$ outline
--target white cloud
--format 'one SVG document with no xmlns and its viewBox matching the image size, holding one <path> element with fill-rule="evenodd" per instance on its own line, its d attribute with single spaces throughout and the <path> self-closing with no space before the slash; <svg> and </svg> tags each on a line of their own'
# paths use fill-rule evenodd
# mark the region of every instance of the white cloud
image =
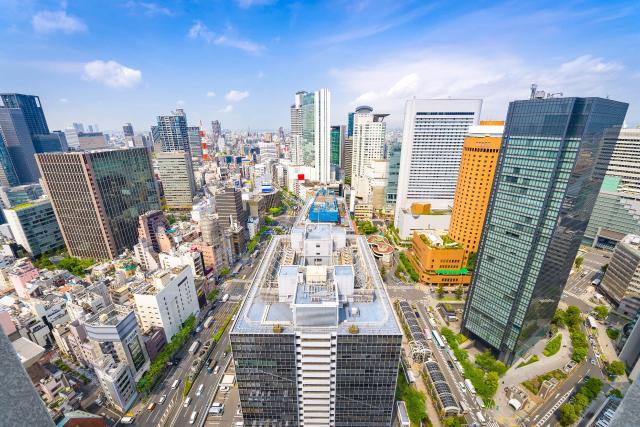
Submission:
<svg viewBox="0 0 640 427">
<path fill-rule="evenodd" d="M 331 70 L 332 74 L 351 100 L 343 101 L 345 111 L 335 112 L 342 114 L 361 104 L 369 104 L 377 111 L 391 114 L 389 121 L 395 125 L 401 124 L 406 100 L 413 97 L 424 98 L 480 98 L 484 99 L 483 118 L 503 119 L 510 100 L 528 98 L 530 83 L 537 82 L 540 89 L 550 92 L 562 92 L 567 96 L 605 96 L 618 90 L 622 99 L 625 93 L 617 77 L 623 65 L 588 55 L 543 67 L 526 63 L 521 57 L 504 54 L 489 55 L 477 53 L 447 50 L 406 51 L 383 62 L 350 68 Z"/>
<path fill-rule="evenodd" d="M 124 6 L 135 12 L 140 12 L 148 16 L 163 15 L 170 16 L 174 15 L 173 11 L 156 3 L 149 2 L 135 1 L 128 1 Z"/>
<path fill-rule="evenodd" d="M 193 39 L 197 39 L 200 38 L 206 41 L 207 43 L 239 49 L 249 53 L 256 54 L 263 50 L 263 46 L 247 39 L 237 38 L 225 35 L 218 35 L 211 31 L 206 25 L 199 21 L 197 21 L 189 28 L 188 36 Z"/>
<path fill-rule="evenodd" d="M 230 102 L 238 102 L 248 97 L 250 92 L 246 91 L 231 90 L 225 95 L 225 99 L 229 101 Z"/>
<path fill-rule="evenodd" d="M 207 97 L 215 97 L 216 95 L 216 93 L 212 91 L 208 91 L 206 94 Z"/>
<path fill-rule="evenodd" d="M 33 16 L 32 21 L 32 25 L 35 32 L 42 34 L 46 34 L 58 32 L 62 32 L 68 34 L 87 31 L 87 26 L 80 18 L 73 16 L 67 15 L 66 11 L 42 11 Z"/>
<path fill-rule="evenodd" d="M 96 81 L 104 84 L 107 86 L 115 88 L 128 88 L 136 86 L 141 80 L 142 76 L 141 71 L 123 65 L 115 61 L 109 61 L 95 60 L 85 64 L 83 78 L 88 81 Z"/>
<path fill-rule="evenodd" d="M 228 105 L 218 110 L 217 111 L 217 112 L 222 113 L 229 113 L 233 111 L 233 107 L 232 105 Z"/>
<path fill-rule="evenodd" d="M 263 6 L 272 4 L 276 2 L 278 0 L 236 0 L 236 2 L 240 8 L 249 8 L 253 6 Z"/>
</svg>

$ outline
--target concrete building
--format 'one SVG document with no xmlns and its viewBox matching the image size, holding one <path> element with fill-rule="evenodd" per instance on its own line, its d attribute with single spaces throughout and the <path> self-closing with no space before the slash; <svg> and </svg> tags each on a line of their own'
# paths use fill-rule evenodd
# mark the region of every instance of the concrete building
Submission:
<svg viewBox="0 0 640 427">
<path fill-rule="evenodd" d="M 511 102 L 508 111 L 498 163 L 478 252 L 477 263 L 463 316 L 462 333 L 479 339 L 494 349 L 508 365 L 525 352 L 547 333 L 578 250 L 602 181 L 602 176 L 594 172 L 606 129 L 620 129 L 629 104 L 601 98 L 535 98 Z"/>
<path fill-rule="evenodd" d="M 640 127 L 635 128 L 628 128 L 622 129 L 618 132 L 612 130 L 605 133 L 604 141 L 601 155 L 602 161 L 598 164 L 597 171 L 602 174 L 620 177 L 620 187 L 629 190 L 640 191 Z"/>
<path fill-rule="evenodd" d="M 302 115 L 302 158 L 301 164 L 307 167 L 310 175 L 306 178 L 325 184 L 330 183 L 330 151 L 331 147 L 330 142 L 330 107 L 331 99 L 329 89 L 321 89 L 312 93 L 305 93 L 302 97 L 302 103 L 301 107 Z"/>
<path fill-rule="evenodd" d="M 164 191 L 164 196 L 166 203 L 168 209 L 177 210 L 191 210 L 193 203 L 193 198 L 196 192 L 192 161 L 190 152 L 182 151 L 173 151 L 169 152 L 161 152 L 156 154 L 156 158 L 158 163 L 159 174 Z"/>
<path fill-rule="evenodd" d="M 481 121 L 479 126 L 471 126 L 464 140 L 463 149 L 448 235 L 464 246 L 466 258 L 472 253 L 477 253 L 495 173 L 504 127 L 504 122 L 493 122 Z"/>
<path fill-rule="evenodd" d="M 102 149 L 107 147 L 107 144 L 105 136 L 102 132 L 81 132 L 77 134 L 78 140 L 78 148 L 82 150 L 87 150 Z"/>
<path fill-rule="evenodd" d="M 373 161 L 385 159 L 385 147 L 386 124 L 383 119 L 389 114 L 374 114 L 372 108 L 367 106 L 361 106 L 356 109 L 354 117 L 352 147 L 352 183 L 356 179 L 364 178 L 366 169 Z"/>
<path fill-rule="evenodd" d="M 149 154 L 145 147 L 119 150 L 99 150 L 83 152 L 55 153 L 38 154 L 37 159 L 47 194 L 52 205 L 70 255 L 80 257 L 90 257 L 100 259 L 114 259 L 125 249 L 134 247 L 138 240 L 138 216 L 146 212 L 161 209 L 152 170 Z"/>
<path fill-rule="evenodd" d="M 348 220 L 340 221 L 343 225 L 315 222 L 308 219 L 307 213 L 312 203 L 310 199 L 289 235 L 273 236 L 230 333 L 238 386 L 245 424 L 272 424 L 298 426 L 349 426 L 386 427 L 391 425 L 402 336 L 372 254 L 364 237 L 354 235 Z M 348 211 L 340 199 L 342 214 Z"/>
<path fill-rule="evenodd" d="M 140 321 L 143 332 L 147 333 L 154 328 L 162 328 L 166 337 L 166 341 L 170 342 L 172 338 L 180 329 L 189 316 L 198 314 L 199 308 L 193 274 L 188 266 L 181 266 L 170 271 L 164 270 L 156 272 L 150 279 L 131 284 L 137 314 Z"/>
<path fill-rule="evenodd" d="M 80 143 L 78 133 L 79 133 L 76 129 L 72 128 L 68 128 L 64 130 L 64 134 L 67 144 L 68 148 L 71 150 L 79 150 L 80 148 Z"/>
<path fill-rule="evenodd" d="M 399 235 L 404 238 L 409 237 L 415 229 L 427 229 L 426 225 L 429 221 L 428 213 L 423 217 L 424 226 L 414 224 L 413 229 L 407 229 L 408 222 L 401 217 L 412 216 L 411 208 L 414 203 L 428 204 L 433 211 L 446 211 L 450 209 L 454 199 L 464 139 L 470 126 L 477 125 L 482 104 L 481 100 L 454 99 L 426 100 L 412 99 L 406 103 L 399 175 L 394 224 L 399 230 Z"/>
<path fill-rule="evenodd" d="M 609 265 L 599 288 L 600 292 L 607 296 L 617 307 L 617 312 L 621 315 L 633 319 L 640 310 L 640 236 L 636 235 L 626 235 L 616 246 L 613 255 L 610 260 Z"/>
<path fill-rule="evenodd" d="M 203 152 L 202 145 L 202 137 L 199 126 L 188 126 L 187 129 L 188 139 L 190 148 L 191 158 L 193 161 L 198 162 L 202 161 Z"/>
<path fill-rule="evenodd" d="M 151 246 L 155 252 L 160 252 L 160 249 L 157 238 L 158 229 L 161 228 L 165 230 L 169 229 L 170 226 L 162 210 L 153 210 L 140 215 L 138 221 L 138 235 L 139 239 L 145 239 Z"/>
<path fill-rule="evenodd" d="M 27 185 L 11 186 L 13 187 L 7 186 L 0 187 L 0 203 L 4 209 L 9 208 L 36 200 L 40 198 L 44 195 L 44 188 L 39 184 L 25 184 Z"/>
<path fill-rule="evenodd" d="M 139 380 L 149 367 L 149 358 L 133 311 L 125 306 L 112 304 L 84 320 L 83 323 L 91 349 L 94 361 L 101 361 L 106 356 L 111 356 L 116 364 L 122 364 L 129 368 L 135 381 Z"/>
<path fill-rule="evenodd" d="M 291 137 L 290 144 L 290 156 L 292 164 L 297 165 L 301 165 L 302 163 L 302 99 L 306 92 L 300 91 L 295 94 L 294 100 L 294 104 L 291 105 L 290 112 Z"/>
<path fill-rule="evenodd" d="M 134 379 L 129 366 L 125 363 L 116 361 L 112 355 L 105 355 L 96 361 L 94 367 L 94 371 L 99 381 L 101 387 L 109 403 L 118 410 L 124 413 L 132 406 L 137 397 L 137 392 Z"/>
<path fill-rule="evenodd" d="M 46 199 L 40 199 L 35 201 L 26 203 L 12 207 L 3 211 L 16 242 L 22 246 L 32 257 L 36 257 L 43 253 L 55 250 L 64 247 L 64 240 L 50 201 Z"/>
<path fill-rule="evenodd" d="M 343 181 L 346 183 L 352 183 L 352 165 L 353 143 L 353 136 L 349 136 L 345 138 L 343 151 L 342 156 L 342 161 Z"/>
<path fill-rule="evenodd" d="M 471 276 L 466 268 L 465 248 L 460 243 L 453 241 L 447 236 L 443 238 L 435 234 L 422 234 L 414 233 L 412 240 L 412 246 L 407 257 L 420 276 L 420 281 L 429 285 L 457 286 L 464 285 L 468 285 L 471 281 Z"/>
<path fill-rule="evenodd" d="M 243 206 L 241 191 L 235 188 L 229 187 L 215 194 L 215 199 L 216 209 L 221 223 L 225 228 L 231 226 L 232 223 L 236 223 L 242 227 L 246 227 L 248 215 Z"/>
<path fill-rule="evenodd" d="M 373 211 L 381 211 L 385 206 L 385 191 L 388 181 L 388 162 L 385 160 L 372 160 L 367 163 L 361 176 L 357 177 L 354 188 L 356 189 L 357 197 L 359 203 L 370 204 Z"/>
</svg>

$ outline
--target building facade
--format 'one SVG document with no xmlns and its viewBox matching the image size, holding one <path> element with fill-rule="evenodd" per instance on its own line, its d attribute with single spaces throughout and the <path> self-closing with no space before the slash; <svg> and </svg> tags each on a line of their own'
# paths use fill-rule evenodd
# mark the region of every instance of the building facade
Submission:
<svg viewBox="0 0 640 427">
<path fill-rule="evenodd" d="M 4 141 L 8 154 L 20 183 L 24 184 L 37 182 L 40 176 L 38 170 L 34 157 L 35 151 L 32 138 L 25 116 L 20 108 L 14 108 L 0 107 L 0 132 L 4 136 Z"/>
<path fill-rule="evenodd" d="M 479 126 L 472 126 L 464 140 L 462 156 L 452 211 L 449 233 L 450 237 L 464 246 L 466 258 L 472 253 L 477 253 L 480 238 L 491 191 L 502 138 L 504 122 L 481 122 Z"/>
<path fill-rule="evenodd" d="M 398 142 L 391 145 L 388 152 L 388 161 L 387 184 L 385 190 L 385 208 L 389 211 L 393 211 L 395 207 L 398 187 L 398 178 L 400 166 L 401 152 L 401 144 Z"/>
<path fill-rule="evenodd" d="M 64 240 L 53 209 L 50 201 L 46 199 L 42 199 L 22 204 L 4 210 L 4 214 L 11 229 L 11 231 L 17 243 L 21 245 L 32 257 L 64 247 Z"/>
<path fill-rule="evenodd" d="M 187 121 L 184 111 L 179 109 L 169 115 L 161 116 L 157 116 L 157 126 L 156 130 L 157 136 L 161 145 L 161 151 L 165 152 L 176 151 L 181 151 L 190 152 L 190 148 Z M 156 138 L 154 138 L 154 144 L 157 143 Z"/>
<path fill-rule="evenodd" d="M 463 317 L 462 331 L 483 341 L 498 352 L 500 359 L 510 363 L 526 351 L 546 333 L 557 306 L 585 230 L 603 177 L 595 171 L 595 163 L 603 143 L 603 131 L 622 127 L 628 104 L 600 98 L 535 98 L 510 103 L 498 163 L 479 247 L 477 265 Z"/>
<path fill-rule="evenodd" d="M 328 89 L 322 89 L 312 93 L 305 93 L 302 97 L 301 113 L 302 115 L 302 139 L 301 146 L 302 158 L 301 164 L 308 167 L 311 175 L 310 179 L 324 184 L 330 182 L 330 152 L 331 148 L 330 139 L 330 107 L 331 97 Z"/>
<path fill-rule="evenodd" d="M 124 249 L 133 247 L 138 242 L 138 216 L 146 212 L 161 209 L 152 170 L 149 154 L 147 148 L 134 148 L 132 149 L 61 153 L 45 153 L 37 155 L 37 161 L 42 175 L 45 188 L 51 202 L 63 235 L 67 249 L 72 256 L 102 259 L 112 259 L 118 256 Z"/>
<path fill-rule="evenodd" d="M 610 260 L 609 265 L 599 288 L 600 292 L 607 296 L 617 307 L 617 312 L 621 315 L 630 318 L 634 318 L 640 309 L 640 236 L 631 234 L 624 237 L 615 247 L 614 253 Z"/>
<path fill-rule="evenodd" d="M 345 133 L 346 133 L 344 124 L 337 126 L 331 126 L 331 147 L 330 162 L 331 166 L 341 168 L 342 152 L 344 144 Z"/>
<path fill-rule="evenodd" d="M 3 106 L 9 108 L 17 108 L 21 110 L 25 118 L 30 135 L 45 135 L 50 133 L 41 103 L 38 96 L 12 93 L 2 93 L 0 97 Z"/>
<path fill-rule="evenodd" d="M 386 124 L 383 119 L 389 114 L 374 114 L 372 108 L 367 106 L 361 106 L 356 109 L 354 116 L 353 123 L 351 173 L 352 179 L 364 177 L 365 171 L 367 167 L 372 161 L 385 159 L 385 146 Z"/>
<path fill-rule="evenodd" d="M 164 192 L 164 196 L 167 208 L 174 210 L 191 210 L 196 190 L 191 153 L 186 151 L 171 151 L 169 152 L 161 152 L 156 154 L 160 179 L 161 179 Z"/>
</svg>

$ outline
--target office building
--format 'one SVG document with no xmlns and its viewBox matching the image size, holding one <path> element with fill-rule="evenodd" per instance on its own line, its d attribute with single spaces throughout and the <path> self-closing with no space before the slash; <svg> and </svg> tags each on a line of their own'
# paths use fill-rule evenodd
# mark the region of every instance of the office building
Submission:
<svg viewBox="0 0 640 427">
<path fill-rule="evenodd" d="M 74 128 L 68 128 L 64 130 L 64 134 L 67 144 L 68 148 L 71 150 L 78 150 L 80 149 L 79 132 Z"/>
<path fill-rule="evenodd" d="M 50 152 L 64 152 L 69 150 L 66 139 L 66 135 L 60 131 L 54 131 L 53 133 L 44 135 L 36 135 L 32 136 L 33 145 L 36 153 Z"/>
<path fill-rule="evenodd" d="M 161 150 L 165 152 L 176 151 L 183 151 L 190 152 L 190 148 L 186 115 L 185 115 L 183 110 L 177 110 L 170 115 L 160 116 L 157 117 L 157 135 L 161 145 Z M 154 144 L 156 141 L 154 137 Z"/>
<path fill-rule="evenodd" d="M 134 378 L 137 382 L 149 367 L 149 358 L 145 348 L 143 339 L 139 329 L 134 312 L 126 306 L 111 304 L 83 321 L 84 326 L 91 349 L 93 360 L 98 361 L 105 356 L 111 356 L 116 363 L 122 363 L 129 367 Z"/>
<path fill-rule="evenodd" d="M 395 205 L 397 196 L 398 182 L 398 178 L 400 166 L 401 152 L 401 146 L 399 142 L 390 145 L 388 153 L 388 161 L 387 182 L 385 192 L 385 209 L 391 212 L 395 211 Z"/>
<path fill-rule="evenodd" d="M 191 269 L 184 265 L 169 271 L 162 270 L 155 273 L 148 280 L 144 279 L 140 282 L 135 282 L 130 285 L 134 299 L 136 310 L 143 332 L 147 333 L 154 328 L 162 328 L 166 337 L 166 341 L 170 342 L 173 336 L 180 331 L 184 322 L 191 316 L 197 315 L 199 308 L 194 279 Z"/>
<path fill-rule="evenodd" d="M 608 297 L 617 307 L 616 312 L 621 315 L 633 319 L 640 310 L 640 236 L 631 234 L 624 237 L 615 247 L 614 253 L 610 260 L 609 265 L 599 288 L 600 292 Z"/>
<path fill-rule="evenodd" d="M 215 195 L 215 199 L 216 209 L 219 216 L 219 221 L 224 228 L 231 226 L 232 223 L 236 223 L 245 229 L 247 223 L 248 215 L 243 207 L 242 200 L 242 194 L 240 190 L 232 187 L 227 187 Z"/>
<path fill-rule="evenodd" d="M 429 233 L 424 234 L 414 233 L 412 240 L 412 245 L 409 251 L 408 258 L 420 276 L 420 281 L 429 285 L 457 286 L 470 284 L 471 276 L 466 268 L 466 260 L 464 246 L 458 242 L 454 241 L 448 236 L 441 237 L 435 234 Z"/>
<path fill-rule="evenodd" d="M 357 108 L 353 117 L 353 125 L 351 167 L 351 172 L 352 180 L 364 177 L 366 167 L 373 161 L 378 160 L 383 160 L 385 157 L 385 147 L 386 124 L 383 119 L 389 114 L 374 114 L 372 108 L 367 106 L 361 106 Z"/>
<path fill-rule="evenodd" d="M 103 392 L 108 402 L 118 410 L 124 413 L 132 406 L 138 396 L 130 366 L 123 362 L 117 362 L 113 356 L 106 354 L 97 359 L 93 367 Z"/>
<path fill-rule="evenodd" d="M 331 99 L 329 90 L 321 88 L 318 92 L 306 93 L 302 96 L 301 112 L 302 116 L 302 139 L 301 144 L 302 158 L 300 163 L 307 168 L 309 176 L 305 175 L 306 178 L 325 184 L 330 182 L 330 107 Z"/>
<path fill-rule="evenodd" d="M 342 163 L 343 175 L 343 179 L 345 183 L 352 183 L 352 165 L 353 137 L 346 137 L 344 143 Z"/>
<path fill-rule="evenodd" d="M 126 139 L 128 137 L 131 138 L 134 136 L 134 131 L 131 123 L 125 123 L 123 126 L 123 134 Z"/>
<path fill-rule="evenodd" d="M 464 140 L 463 149 L 448 235 L 454 240 L 464 246 L 466 258 L 472 253 L 477 253 L 480 238 L 485 218 L 486 211 L 490 196 L 504 128 L 504 122 L 485 122 L 481 121 L 479 126 L 471 126 Z"/>
<path fill-rule="evenodd" d="M 167 208 L 178 210 L 191 210 L 196 190 L 191 155 L 189 151 L 171 151 L 169 152 L 161 152 L 156 154 L 160 179 L 161 179 Z"/>
<path fill-rule="evenodd" d="M 59 227 L 50 201 L 46 199 L 40 199 L 35 201 L 25 203 L 12 207 L 4 209 L 4 214 L 13 235 L 17 243 L 21 245 L 32 257 L 64 247 L 64 241 Z"/>
<path fill-rule="evenodd" d="M 306 217 L 313 202 L 309 200 L 290 235 L 273 236 L 230 333 L 231 344 L 236 368 L 236 375 L 245 424 L 252 425 L 264 424 L 298 426 L 354 426 L 371 427 L 391 425 L 402 336 L 372 254 L 364 237 L 353 234 L 348 218 L 342 218 L 339 223 L 318 223 Z M 339 211 L 344 215 L 348 211 L 341 198 Z"/>
<path fill-rule="evenodd" d="M 298 91 L 295 95 L 294 100 L 294 104 L 291 105 L 290 112 L 290 124 L 291 130 L 290 137 L 291 135 L 290 145 L 291 161 L 293 165 L 301 165 L 303 161 L 302 156 L 302 139 L 303 135 L 302 126 L 302 103 L 303 97 L 307 93 L 304 91 Z"/>
<path fill-rule="evenodd" d="M 8 187 L 19 185 L 19 180 L 9 153 L 4 136 L 0 129 L 0 185 L 3 186 L 10 186 Z"/>
<path fill-rule="evenodd" d="M 38 154 L 37 159 L 46 191 L 56 214 L 69 254 L 73 256 L 101 259 L 114 259 L 125 249 L 134 247 L 138 240 L 138 216 L 146 212 L 161 209 L 152 170 L 149 154 L 145 147 L 119 150 L 103 150 L 80 152 Z"/>
<path fill-rule="evenodd" d="M 623 330 L 623 335 L 629 328 L 630 330 L 627 337 L 623 336 L 620 342 L 624 342 L 617 357 L 625 364 L 626 371 L 629 377 L 629 379 L 635 382 L 640 374 L 640 350 L 640 322 L 637 322 L 640 318 L 637 314 L 633 321 L 626 325 Z"/>
<path fill-rule="evenodd" d="M 342 153 L 346 131 L 344 124 L 337 126 L 331 126 L 331 143 L 330 164 L 335 167 L 341 167 Z"/>
<path fill-rule="evenodd" d="M 620 177 L 620 189 L 640 191 L 640 127 L 621 129 L 618 133 L 614 130 L 605 133 L 604 144 L 602 149 L 601 158 L 604 160 L 598 164 L 597 170 L 602 174 Z"/>
<path fill-rule="evenodd" d="M 412 99 L 406 102 L 402 141 L 401 164 L 399 172 L 394 223 L 401 238 L 409 238 L 414 231 L 439 230 L 448 226 L 445 222 L 445 216 L 435 217 L 450 210 L 453 203 L 464 137 L 467 133 L 470 126 L 478 124 L 482 101 L 461 99 L 427 100 Z M 413 205 L 420 205 L 429 209 L 414 209 Z"/>
<path fill-rule="evenodd" d="M 347 137 L 351 137 L 353 136 L 354 122 L 354 117 L 355 113 L 353 112 L 349 112 L 348 114 L 347 127 Z"/>
<path fill-rule="evenodd" d="M 21 109 L 31 136 L 38 135 L 46 135 L 50 133 L 39 97 L 38 96 L 10 93 L 0 94 L 0 100 L 5 108 L 16 108 Z"/>
<path fill-rule="evenodd" d="M 515 101 L 510 103 L 503 135 L 503 140 L 478 252 L 477 264 L 463 316 L 462 333 L 479 339 L 497 351 L 501 360 L 510 364 L 546 334 L 582 239 L 602 181 L 602 176 L 594 172 L 605 129 L 621 128 L 628 104 L 600 98 L 580 98 L 568 97 Z"/>
<path fill-rule="evenodd" d="M 583 239 L 583 244 L 598 248 L 612 250 L 620 240 L 629 234 L 640 234 L 640 190 L 623 187 L 620 176 L 612 176 L 606 175 L 604 179 Z"/>
<path fill-rule="evenodd" d="M 78 141 L 78 149 L 85 150 L 89 150 L 106 148 L 107 144 L 105 136 L 102 132 L 81 132 L 77 133 Z"/>
<path fill-rule="evenodd" d="M 637 425 L 637 421 L 640 417 L 640 405 L 637 403 L 640 402 L 640 382 L 634 381 L 626 391 L 623 398 L 620 402 L 612 418 L 608 423 L 608 427 L 634 427 Z"/>
<path fill-rule="evenodd" d="M 187 129 L 188 138 L 192 159 L 195 161 L 201 161 L 203 153 L 202 144 L 202 137 L 199 126 L 188 126 Z"/>
<path fill-rule="evenodd" d="M 74 122 L 73 124 L 72 122 L 72 128 L 78 133 L 85 132 L 85 129 L 83 124 Z"/>
<path fill-rule="evenodd" d="M 39 177 L 38 169 L 34 157 L 35 151 L 31 134 L 23 113 L 20 108 L 14 108 L 0 107 L 0 131 L 4 138 L 4 142 L 18 179 L 21 184 L 33 183 L 38 181 Z"/>
<path fill-rule="evenodd" d="M 215 142 L 217 142 L 217 140 L 222 134 L 221 124 L 219 120 L 214 120 L 211 122 L 212 134 Z"/>
<path fill-rule="evenodd" d="M 158 243 L 158 232 L 159 228 L 166 230 L 170 227 L 168 222 L 162 210 L 153 210 L 140 215 L 138 221 L 138 237 L 147 241 L 151 246 L 155 252 L 160 252 L 161 250 Z"/>
<path fill-rule="evenodd" d="M 362 203 L 371 205 L 371 210 L 381 211 L 385 205 L 385 190 L 388 180 L 388 163 L 386 160 L 376 159 L 367 162 L 362 175 L 356 179 L 352 186 L 356 190 L 357 196 L 357 203 Z"/>
</svg>

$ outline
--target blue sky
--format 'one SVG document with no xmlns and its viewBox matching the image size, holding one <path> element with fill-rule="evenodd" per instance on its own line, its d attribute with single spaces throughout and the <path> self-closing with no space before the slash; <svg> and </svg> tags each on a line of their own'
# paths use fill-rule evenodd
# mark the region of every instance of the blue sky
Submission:
<svg viewBox="0 0 640 427">
<path fill-rule="evenodd" d="M 509 100 L 527 98 L 531 82 L 537 82 L 540 89 L 572 96 L 606 96 L 631 103 L 626 123 L 633 127 L 640 122 L 640 3 L 636 1 L 565 1 L 508 2 L 464 1 L 457 2 L 337 0 L 311 2 L 272 0 L 207 0 L 164 2 L 151 0 L 69 1 L 0 0 L 0 91 L 40 94 L 51 129 L 64 128 L 73 122 L 96 123 L 103 129 L 120 129 L 123 122 L 132 122 L 136 130 L 148 130 L 157 115 L 184 107 L 191 124 L 219 119 L 227 129 L 275 129 L 289 126 L 289 107 L 296 91 L 328 87 L 332 93 L 332 123 L 345 124 L 347 112 L 359 104 L 370 104 L 376 111 L 390 113 L 390 126 L 401 126 L 405 99 L 416 97 L 459 97 L 484 99 L 483 118 L 503 119 Z"/>
</svg>

